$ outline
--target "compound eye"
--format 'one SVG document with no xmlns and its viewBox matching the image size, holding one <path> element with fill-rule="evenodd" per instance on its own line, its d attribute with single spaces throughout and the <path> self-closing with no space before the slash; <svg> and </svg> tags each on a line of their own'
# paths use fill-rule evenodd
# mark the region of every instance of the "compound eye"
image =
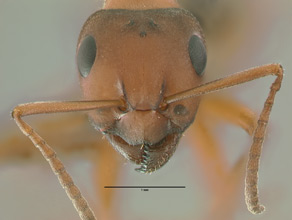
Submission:
<svg viewBox="0 0 292 220">
<path fill-rule="evenodd" d="M 194 35 L 190 37 L 188 49 L 191 62 L 197 74 L 200 76 L 203 74 L 206 66 L 207 58 L 206 49 L 204 43 L 200 37 L 196 35 Z"/>
<path fill-rule="evenodd" d="M 80 73 L 83 78 L 84 76 L 84 78 L 88 76 L 93 65 L 95 60 L 97 48 L 96 45 L 95 40 L 92 36 L 88 35 L 82 41 L 78 51 L 77 58 L 77 65 Z"/>
</svg>

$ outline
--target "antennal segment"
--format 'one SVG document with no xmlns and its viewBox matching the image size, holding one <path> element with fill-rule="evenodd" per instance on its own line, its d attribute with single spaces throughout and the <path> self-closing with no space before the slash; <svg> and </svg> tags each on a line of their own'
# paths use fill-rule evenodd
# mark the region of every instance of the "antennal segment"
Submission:
<svg viewBox="0 0 292 220">
<path fill-rule="evenodd" d="M 181 100 L 206 94 L 230 87 L 257 79 L 263 77 L 270 75 L 276 75 L 277 77 L 273 83 L 270 89 L 269 95 L 264 104 L 264 107 L 257 122 L 257 126 L 253 138 L 253 142 L 249 152 L 249 157 L 247 165 L 246 177 L 245 182 L 245 198 L 247 206 L 250 212 L 254 214 L 259 214 L 263 212 L 265 208 L 261 205 L 259 201 L 258 184 L 258 174 L 260 157 L 266 129 L 271 111 L 277 91 L 279 91 L 283 77 L 283 67 L 279 64 L 270 64 L 254 68 L 225 77 L 202 85 L 195 88 L 191 89 L 169 96 L 165 98 L 163 104 L 165 105 Z"/>
</svg>

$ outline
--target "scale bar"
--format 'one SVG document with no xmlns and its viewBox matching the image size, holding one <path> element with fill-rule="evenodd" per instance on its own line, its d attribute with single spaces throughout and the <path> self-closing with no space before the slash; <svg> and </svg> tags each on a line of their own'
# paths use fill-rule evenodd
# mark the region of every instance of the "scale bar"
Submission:
<svg viewBox="0 0 292 220">
<path fill-rule="evenodd" d="M 181 188 L 186 188 L 186 186 L 104 186 L 104 188 L 141 188 L 145 189 L 150 188 L 169 188 L 167 189 L 174 188 L 172 189 Z"/>
</svg>

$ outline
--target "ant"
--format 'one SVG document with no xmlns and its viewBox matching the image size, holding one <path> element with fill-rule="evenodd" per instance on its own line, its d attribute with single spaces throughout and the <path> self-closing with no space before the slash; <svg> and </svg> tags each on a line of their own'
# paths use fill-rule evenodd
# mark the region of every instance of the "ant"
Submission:
<svg viewBox="0 0 292 220">
<path fill-rule="evenodd" d="M 182 135 L 195 119 L 202 96 L 233 86 L 271 75 L 276 76 L 257 122 L 256 128 L 253 134 L 253 142 L 250 149 L 245 182 L 245 194 L 247 207 L 254 215 L 264 212 L 264 206 L 260 204 L 257 187 L 259 163 L 265 132 L 276 93 L 280 89 L 283 76 L 283 70 L 280 64 L 270 64 L 249 69 L 202 85 L 202 78 L 207 62 L 207 52 L 203 32 L 196 18 L 189 12 L 181 8 L 175 0 L 150 0 L 146 2 L 131 0 L 107 0 L 104 5 L 103 9 L 91 15 L 85 23 L 81 31 L 78 42 L 76 59 L 79 72 L 80 83 L 84 97 L 84 101 L 40 102 L 22 104 L 14 108 L 12 116 L 22 132 L 26 135 L 41 152 L 50 165 L 78 212 L 81 220 L 91 220 L 96 219 L 93 212 L 54 151 L 21 117 L 30 115 L 63 112 L 86 111 L 93 126 L 104 135 L 116 150 L 127 159 L 139 165 L 136 171 L 143 173 L 151 173 L 164 166 L 174 153 Z"/>
</svg>

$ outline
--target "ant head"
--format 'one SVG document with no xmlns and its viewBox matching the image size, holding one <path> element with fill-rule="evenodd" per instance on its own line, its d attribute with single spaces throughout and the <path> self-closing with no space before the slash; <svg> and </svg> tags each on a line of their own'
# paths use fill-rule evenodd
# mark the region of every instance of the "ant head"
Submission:
<svg viewBox="0 0 292 220">
<path fill-rule="evenodd" d="M 126 105 L 121 108 L 113 108 L 105 110 L 93 111 L 89 113 L 90 118 L 96 128 L 103 132 L 116 149 L 127 158 L 141 165 L 140 172 L 152 172 L 165 164 L 174 152 L 183 131 L 193 122 L 199 103 L 198 98 L 191 98 L 174 102 L 170 104 L 164 104 L 164 98 L 178 92 L 193 88 L 199 85 L 206 65 L 206 52 L 204 38 L 200 26 L 194 17 L 188 12 L 182 9 L 174 8 L 167 9 L 135 10 L 101 10 L 89 17 L 82 30 L 79 38 L 77 50 L 77 64 L 80 75 L 80 82 L 85 100 L 104 100 L 123 99 Z"/>
</svg>

